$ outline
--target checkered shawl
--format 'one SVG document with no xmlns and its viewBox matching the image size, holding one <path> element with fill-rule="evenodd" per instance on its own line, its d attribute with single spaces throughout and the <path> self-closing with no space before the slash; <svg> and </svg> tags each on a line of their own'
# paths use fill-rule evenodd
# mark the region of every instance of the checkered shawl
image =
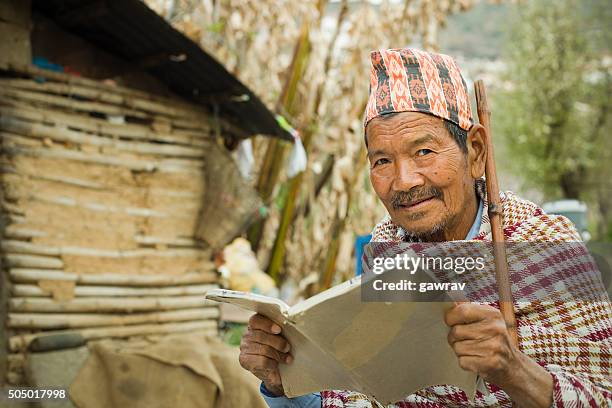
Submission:
<svg viewBox="0 0 612 408">
<path fill-rule="evenodd" d="M 553 377 L 553 407 L 612 407 L 612 308 L 610 302 L 567 302 L 560 300 L 548 302 L 523 302 L 514 304 L 517 321 L 520 347 L 521 351 L 545 368 Z M 548 241 L 564 242 L 581 241 L 575 227 L 565 217 L 546 214 L 536 205 L 508 192 L 500 194 L 503 211 L 503 226 L 507 242 Z M 512 407 L 512 402 L 505 392 L 493 384 L 486 383 L 488 395 L 477 391 L 474 401 L 470 402 L 465 392 L 452 385 L 437 385 L 419 391 L 388 407 L 409 407 Z M 327 390 L 321 392 L 323 408 L 376 408 L 382 405 L 362 394 L 350 391 Z M 372 242 L 416 242 L 387 216 L 374 228 Z M 487 213 L 487 204 L 483 180 L 478 180 L 476 191 L 484 202 L 483 220 L 476 240 L 491 241 L 491 228 Z"/>
</svg>

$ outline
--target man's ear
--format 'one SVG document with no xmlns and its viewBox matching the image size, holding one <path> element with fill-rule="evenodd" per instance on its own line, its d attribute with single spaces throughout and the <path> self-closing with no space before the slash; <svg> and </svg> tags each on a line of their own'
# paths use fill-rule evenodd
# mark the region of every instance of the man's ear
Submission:
<svg viewBox="0 0 612 408">
<path fill-rule="evenodd" d="M 466 143 L 468 151 L 468 156 L 467 158 L 471 176 L 475 179 L 481 178 L 484 174 L 487 154 L 487 146 L 486 141 L 488 136 L 484 127 L 479 124 L 474 124 L 468 132 Z"/>
</svg>

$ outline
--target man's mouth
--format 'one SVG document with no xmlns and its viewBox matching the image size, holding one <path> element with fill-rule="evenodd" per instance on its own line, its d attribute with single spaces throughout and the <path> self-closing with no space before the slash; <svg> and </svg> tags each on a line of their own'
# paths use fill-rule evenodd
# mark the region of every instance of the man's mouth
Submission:
<svg viewBox="0 0 612 408">
<path fill-rule="evenodd" d="M 401 203 L 398 205 L 398 209 L 403 210 L 416 210 L 426 206 L 427 205 L 432 202 L 435 197 L 431 196 L 431 197 L 424 198 L 405 203 Z"/>
<path fill-rule="evenodd" d="M 391 205 L 395 211 L 407 211 L 411 212 L 415 211 L 419 211 L 423 208 L 434 202 L 434 199 L 443 200 L 443 194 L 441 190 L 435 187 L 429 186 L 427 187 L 414 188 L 408 191 L 400 191 L 394 192 L 391 198 Z"/>
</svg>

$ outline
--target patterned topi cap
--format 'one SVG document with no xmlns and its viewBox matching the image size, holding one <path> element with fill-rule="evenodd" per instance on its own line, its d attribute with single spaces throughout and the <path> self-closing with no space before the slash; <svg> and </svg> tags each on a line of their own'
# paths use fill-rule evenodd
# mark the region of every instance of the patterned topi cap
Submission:
<svg viewBox="0 0 612 408">
<path fill-rule="evenodd" d="M 426 52 L 412 48 L 398 49 L 379 50 L 371 52 L 371 80 L 368 101 L 365 112 L 364 129 L 372 118 L 389 113 L 410 111 L 427 113 L 450 121 L 467 131 L 474 124 L 466 84 L 454 59 L 446 55 Z"/>
</svg>

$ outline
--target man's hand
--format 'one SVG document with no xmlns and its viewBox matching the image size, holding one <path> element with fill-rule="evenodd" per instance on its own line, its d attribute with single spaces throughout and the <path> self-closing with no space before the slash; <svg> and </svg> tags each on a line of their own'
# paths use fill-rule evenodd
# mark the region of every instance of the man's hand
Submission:
<svg viewBox="0 0 612 408">
<path fill-rule="evenodd" d="M 280 334 L 282 328 L 269 319 L 259 314 L 255 314 L 250 318 L 247 331 L 241 340 L 239 361 L 241 366 L 252 373 L 261 380 L 268 391 L 277 396 L 283 396 L 284 392 L 278 368 L 278 363 L 292 363 L 293 357 L 289 354 L 290 346 L 286 339 Z"/>
<path fill-rule="evenodd" d="M 448 341 L 458 357 L 459 365 L 462 369 L 476 373 L 487 381 L 500 385 L 506 381 L 515 367 L 517 350 L 513 346 L 504 321 L 500 311 L 491 306 L 468 303 L 459 303 L 445 314 L 445 323 L 451 327 L 448 336 Z"/>
<path fill-rule="evenodd" d="M 468 303 L 459 303 L 445 313 L 445 322 L 451 328 L 448 335 L 448 341 L 458 358 L 459 365 L 462 369 L 476 373 L 485 380 L 500 387 L 521 407 L 549 407 L 552 402 L 552 376 L 546 370 L 515 347 L 512 343 L 501 312 L 497 309 L 491 306 Z"/>
</svg>

